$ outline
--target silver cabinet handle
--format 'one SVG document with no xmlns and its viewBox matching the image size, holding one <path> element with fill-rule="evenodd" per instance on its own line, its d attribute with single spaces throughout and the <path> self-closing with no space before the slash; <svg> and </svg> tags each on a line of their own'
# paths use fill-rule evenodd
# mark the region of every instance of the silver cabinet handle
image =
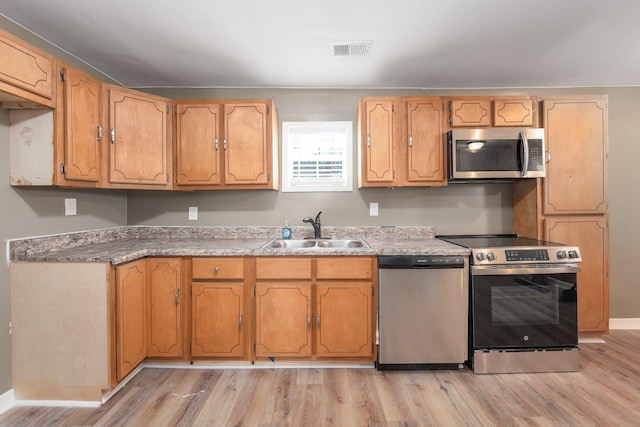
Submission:
<svg viewBox="0 0 640 427">
<path fill-rule="evenodd" d="M 180 303 L 180 288 L 177 288 L 175 294 L 175 303 L 178 304 Z"/>
<path fill-rule="evenodd" d="M 223 140 L 223 148 L 226 152 L 227 151 L 227 147 L 228 147 L 227 143 L 227 139 L 226 136 Z"/>
<path fill-rule="evenodd" d="M 370 147 L 371 145 L 371 138 L 369 133 L 367 136 L 367 147 Z"/>
<path fill-rule="evenodd" d="M 98 133 L 97 140 L 97 141 L 101 141 L 103 134 L 103 130 L 102 126 L 98 124 L 99 125 L 96 125 Z"/>
<path fill-rule="evenodd" d="M 243 326 L 243 314 L 244 313 L 240 312 L 239 317 L 239 329 L 242 330 Z"/>
<path fill-rule="evenodd" d="M 217 136 L 215 139 L 215 150 L 218 151 L 219 147 L 219 141 Z"/>
<path fill-rule="evenodd" d="M 317 328 L 320 329 L 321 325 L 321 314 L 319 313 L 317 313 Z"/>
<path fill-rule="evenodd" d="M 219 271 L 219 267 L 217 266 L 215 267 L 214 268 L 214 273 L 218 273 Z"/>
<path fill-rule="evenodd" d="M 409 136 L 409 147 L 412 147 L 413 145 L 413 141 L 411 133 Z"/>
<path fill-rule="evenodd" d="M 111 138 L 111 142 L 112 144 L 115 143 L 116 135 L 115 129 L 113 128 L 112 128 L 110 133 Z"/>
<path fill-rule="evenodd" d="M 309 329 L 311 329 L 311 314 L 308 314 L 307 321 L 308 330 Z"/>
</svg>

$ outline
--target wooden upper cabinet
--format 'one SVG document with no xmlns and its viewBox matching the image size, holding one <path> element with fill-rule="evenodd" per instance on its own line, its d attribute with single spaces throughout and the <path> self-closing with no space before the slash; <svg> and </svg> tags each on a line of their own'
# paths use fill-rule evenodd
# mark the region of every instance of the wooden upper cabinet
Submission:
<svg viewBox="0 0 640 427">
<path fill-rule="evenodd" d="M 603 214 L 607 212 L 607 203 L 608 126 L 607 100 L 603 98 L 590 98 L 588 99 L 544 99 L 543 104 L 543 118 L 546 137 L 546 145 L 549 156 L 543 190 L 543 214 Z"/>
<path fill-rule="evenodd" d="M 63 97 L 62 108 L 63 114 L 58 116 L 63 118 L 63 144 L 58 144 L 62 150 L 60 157 L 63 161 L 59 168 L 64 181 L 72 181 L 66 185 L 74 185 L 74 181 L 96 183 L 100 180 L 101 145 L 107 142 L 103 135 L 101 110 L 102 96 L 102 82 L 74 68 L 61 63 L 61 82 L 63 90 L 58 92 Z"/>
<path fill-rule="evenodd" d="M 169 105 L 167 99 L 128 89 L 110 86 L 109 91 L 110 146 L 109 153 L 109 183 L 112 187 L 125 188 L 150 188 L 171 189 L 171 155 L 168 122 Z"/>
<path fill-rule="evenodd" d="M 211 103 L 201 104 L 176 104 L 176 172 L 176 184 L 181 185 L 208 186 L 222 184 L 220 169 L 221 165 L 220 156 L 223 142 L 220 133 L 221 116 L 220 111 L 220 105 Z"/>
<path fill-rule="evenodd" d="M 269 106 L 265 103 L 238 103 L 238 104 L 224 104 L 224 139 L 223 143 L 225 163 L 225 185 L 242 185 L 251 184 L 266 185 L 271 179 L 271 173 L 269 167 L 271 161 L 270 154 L 271 141 L 268 137 L 269 121 Z"/>
<path fill-rule="evenodd" d="M 148 334 L 147 357 L 180 358 L 183 354 L 183 342 L 182 301 L 184 297 L 182 289 L 182 262 L 180 258 L 148 258 L 147 263 L 147 286 L 149 307 L 148 314 Z"/>
<path fill-rule="evenodd" d="M 176 101 L 176 184 L 179 189 L 189 190 L 206 189 L 279 189 L 278 160 L 277 115 L 272 100 L 223 100 L 201 101 L 184 100 Z"/>
<path fill-rule="evenodd" d="M 53 107 L 54 93 L 55 60 L 52 56 L 28 44 L 16 37 L 0 29 L 0 77 L 0 91 L 25 99 Z"/>
<path fill-rule="evenodd" d="M 396 98 L 362 98 L 361 103 L 361 125 L 361 164 L 360 187 L 395 186 L 397 182 L 395 168 L 394 148 L 396 144 L 396 127 L 395 110 Z"/>
<path fill-rule="evenodd" d="M 146 333 L 147 329 L 146 314 L 147 299 L 146 292 L 146 259 L 116 267 L 116 377 L 119 382 L 126 377 L 146 357 L 147 349 Z"/>
<path fill-rule="evenodd" d="M 493 125 L 497 127 L 502 126 L 522 126 L 527 127 L 533 125 L 533 115 L 534 111 L 533 106 L 533 100 L 530 98 L 525 98 L 521 99 L 500 99 L 492 101 L 494 105 L 493 112 Z"/>
<path fill-rule="evenodd" d="M 449 120 L 451 127 L 486 127 L 491 125 L 491 99 L 467 99 L 465 100 L 451 100 L 450 103 L 450 120 Z"/>
<path fill-rule="evenodd" d="M 446 156 L 444 138 L 442 130 L 442 102 L 440 98 L 411 98 L 406 101 L 406 115 L 407 131 L 405 175 L 403 185 L 420 185 L 440 183 L 446 183 Z"/>
</svg>

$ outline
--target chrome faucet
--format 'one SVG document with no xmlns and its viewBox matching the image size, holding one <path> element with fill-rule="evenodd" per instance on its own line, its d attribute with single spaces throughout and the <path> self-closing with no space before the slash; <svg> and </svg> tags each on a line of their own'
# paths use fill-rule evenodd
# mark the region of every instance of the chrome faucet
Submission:
<svg viewBox="0 0 640 427">
<path fill-rule="evenodd" d="M 320 215 L 323 211 L 320 211 L 315 218 L 315 220 L 309 217 L 305 217 L 302 222 L 309 223 L 313 226 L 314 230 L 314 238 L 317 239 L 322 239 L 321 232 L 321 228 Z"/>
</svg>

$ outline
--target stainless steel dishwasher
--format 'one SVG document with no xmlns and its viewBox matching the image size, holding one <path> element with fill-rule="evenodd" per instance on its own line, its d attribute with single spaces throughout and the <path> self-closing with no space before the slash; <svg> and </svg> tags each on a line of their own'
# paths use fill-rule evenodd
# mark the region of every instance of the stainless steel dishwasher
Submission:
<svg viewBox="0 0 640 427">
<path fill-rule="evenodd" d="M 382 370 L 398 370 L 457 369 L 462 368 L 468 354 L 468 313 L 469 295 L 468 256 L 437 255 L 433 256 L 379 256 L 379 304 L 378 319 L 379 347 L 377 369 Z"/>
</svg>

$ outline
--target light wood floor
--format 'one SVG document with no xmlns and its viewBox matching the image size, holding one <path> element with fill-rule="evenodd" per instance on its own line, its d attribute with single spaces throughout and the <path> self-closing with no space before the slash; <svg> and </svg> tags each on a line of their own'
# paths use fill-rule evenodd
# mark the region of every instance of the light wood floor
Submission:
<svg viewBox="0 0 640 427">
<path fill-rule="evenodd" d="M 0 416 L 0 426 L 227 426 L 459 426 L 463 425 L 478 426 L 640 426 L 640 331 L 613 331 L 604 337 L 606 344 L 581 344 L 581 369 L 575 373 L 489 375 L 475 375 L 467 370 L 460 372 L 379 372 L 372 369 L 274 369 L 252 370 L 159 369 L 146 368 L 100 409 L 15 407 Z"/>
</svg>

